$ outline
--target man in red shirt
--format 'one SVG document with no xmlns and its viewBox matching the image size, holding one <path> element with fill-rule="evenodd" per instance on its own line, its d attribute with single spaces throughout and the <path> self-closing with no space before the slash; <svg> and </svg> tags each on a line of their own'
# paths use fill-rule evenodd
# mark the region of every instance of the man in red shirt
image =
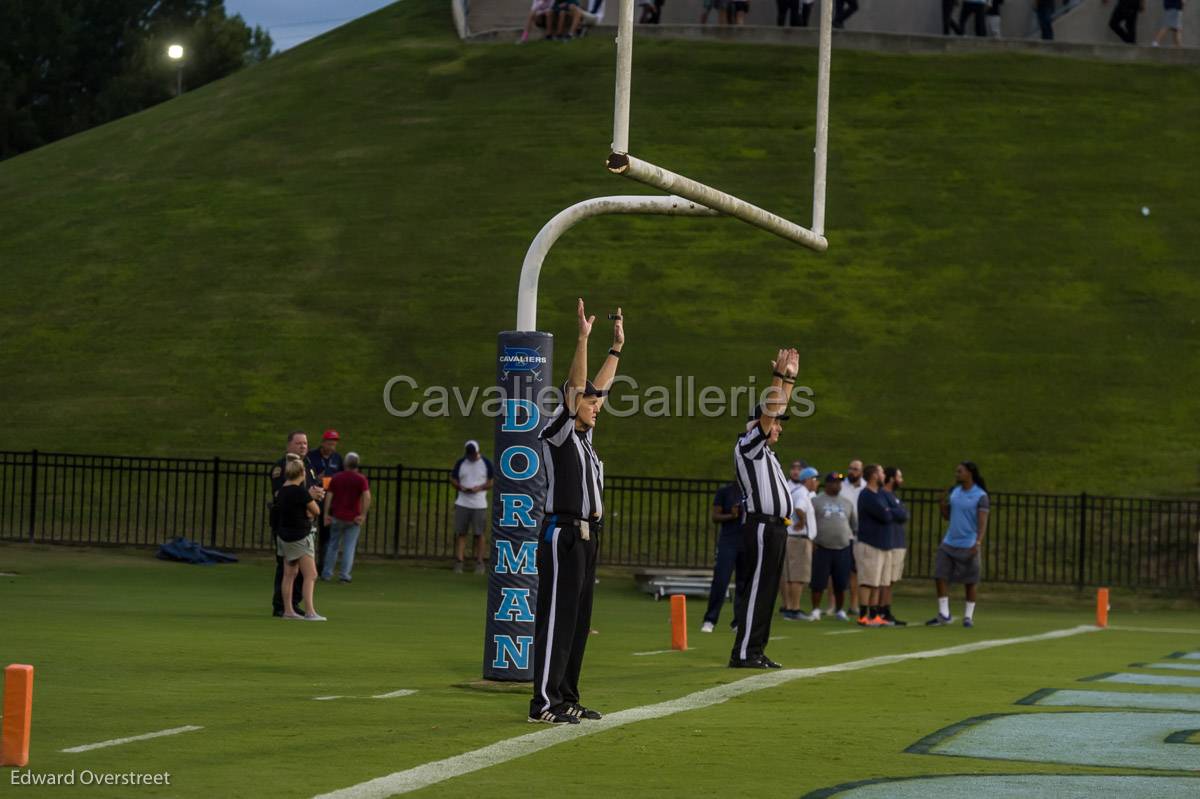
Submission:
<svg viewBox="0 0 1200 799">
<path fill-rule="evenodd" d="M 331 477 L 324 500 L 324 522 L 330 529 L 330 538 L 325 555 L 321 579 L 331 580 L 340 544 L 343 551 L 342 568 L 339 575 L 340 582 L 350 583 L 356 545 L 360 531 L 371 504 L 371 495 L 367 478 L 360 471 L 360 460 L 357 453 L 352 452 L 345 455 L 344 470 Z"/>
</svg>

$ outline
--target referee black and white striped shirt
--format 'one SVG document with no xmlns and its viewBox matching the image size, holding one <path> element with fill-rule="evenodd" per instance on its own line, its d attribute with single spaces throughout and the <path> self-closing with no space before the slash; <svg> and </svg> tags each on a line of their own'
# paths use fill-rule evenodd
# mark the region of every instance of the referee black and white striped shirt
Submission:
<svg viewBox="0 0 1200 799">
<path fill-rule="evenodd" d="M 580 432 L 575 429 L 575 416 L 569 412 L 565 403 L 560 406 L 540 433 L 543 458 L 548 477 L 545 508 L 546 514 L 559 514 L 585 520 L 599 520 L 603 514 L 603 465 L 592 446 L 592 428 Z"/>
<path fill-rule="evenodd" d="M 774 453 L 767 444 L 767 435 L 763 433 L 760 423 L 756 423 L 739 438 L 734 449 L 735 470 L 739 486 L 746 501 L 746 514 L 759 514 L 787 519 L 793 511 L 790 493 L 782 468 Z"/>
</svg>

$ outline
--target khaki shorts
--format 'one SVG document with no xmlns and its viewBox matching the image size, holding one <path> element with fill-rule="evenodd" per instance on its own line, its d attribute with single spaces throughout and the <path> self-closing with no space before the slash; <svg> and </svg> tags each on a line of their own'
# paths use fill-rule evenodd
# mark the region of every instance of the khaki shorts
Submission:
<svg viewBox="0 0 1200 799">
<path fill-rule="evenodd" d="M 782 579 L 786 582 L 808 583 L 811 579 L 812 569 L 812 541 L 806 536 L 787 535 L 786 550 Z"/>
<path fill-rule="evenodd" d="M 290 564 L 306 556 L 315 558 L 314 537 L 311 533 L 296 542 L 287 542 L 281 538 L 277 538 L 277 554 Z"/>
<path fill-rule="evenodd" d="M 890 556 L 887 550 L 879 549 L 867 544 L 855 541 L 854 546 L 854 554 L 857 570 L 859 584 L 871 587 L 885 587 L 891 584 Z"/>
<path fill-rule="evenodd" d="M 889 550 L 889 559 L 890 579 L 889 584 L 895 583 L 901 580 L 906 556 L 906 549 L 901 548 Z"/>
</svg>

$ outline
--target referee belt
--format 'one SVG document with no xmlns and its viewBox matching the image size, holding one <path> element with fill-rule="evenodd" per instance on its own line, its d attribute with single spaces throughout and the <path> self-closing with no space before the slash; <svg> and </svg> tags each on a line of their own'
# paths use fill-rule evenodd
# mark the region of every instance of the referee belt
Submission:
<svg viewBox="0 0 1200 799">
<path fill-rule="evenodd" d="M 603 527 L 601 518 L 583 519 L 575 516 L 552 514 L 545 517 L 545 526 L 550 527 L 572 527 L 579 530 L 581 539 L 586 541 L 590 539 L 590 532 L 598 531 Z"/>
<path fill-rule="evenodd" d="M 786 526 L 788 523 L 786 519 L 780 517 L 757 513 L 746 513 L 746 521 L 769 524 L 780 526 Z"/>
</svg>

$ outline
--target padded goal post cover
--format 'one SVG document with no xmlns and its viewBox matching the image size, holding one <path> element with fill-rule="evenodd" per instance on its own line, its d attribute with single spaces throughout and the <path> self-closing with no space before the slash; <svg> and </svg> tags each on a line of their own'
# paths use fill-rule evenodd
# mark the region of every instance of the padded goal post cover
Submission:
<svg viewBox="0 0 1200 799">
<path fill-rule="evenodd" d="M 552 386 L 553 336 L 547 332 L 502 332 L 497 339 L 497 383 L 504 399 L 504 407 L 496 419 L 494 452 L 496 465 L 493 490 L 491 567 L 489 571 L 483 666 L 484 679 L 503 681 L 528 681 L 532 680 L 534 621 L 537 599 L 536 545 L 544 508 L 545 484 L 538 433 L 544 425 L 547 408 L 540 405 L 541 393 Z"/>
<path fill-rule="evenodd" d="M 29 759 L 33 681 L 34 670 L 32 665 L 12 664 L 5 669 L 3 693 L 3 717 L 0 721 L 0 766 L 25 767 Z"/>
</svg>

